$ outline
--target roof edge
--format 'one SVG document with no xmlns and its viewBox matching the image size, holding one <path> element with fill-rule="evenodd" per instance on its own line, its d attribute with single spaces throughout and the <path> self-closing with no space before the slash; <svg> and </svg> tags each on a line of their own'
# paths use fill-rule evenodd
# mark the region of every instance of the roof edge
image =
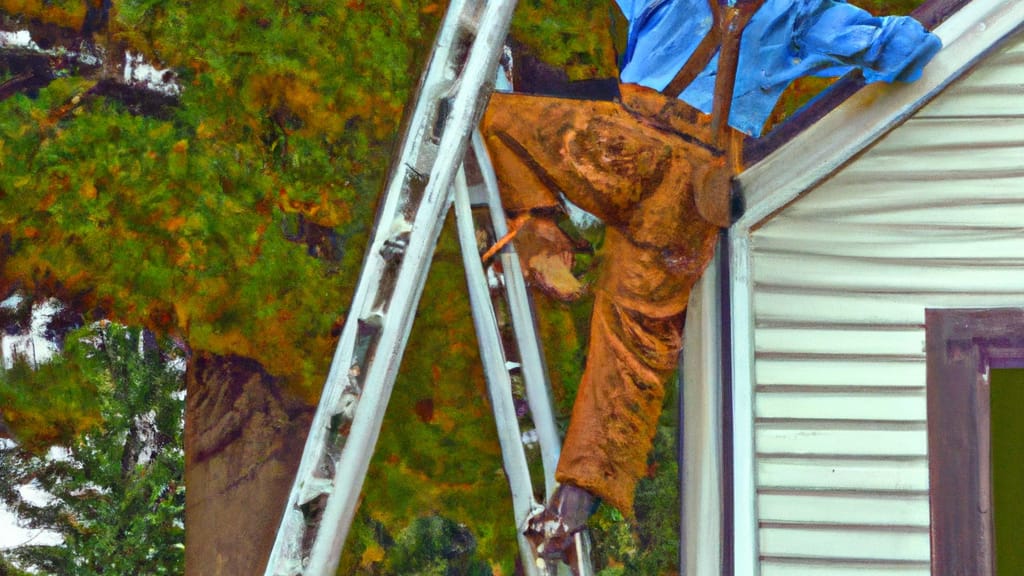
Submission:
<svg viewBox="0 0 1024 576">
<path fill-rule="evenodd" d="M 866 86 L 794 138 L 739 175 L 736 179 L 745 210 L 733 227 L 737 232 L 756 228 L 805 192 L 818 185 L 854 157 L 909 117 L 967 71 L 1001 41 L 1024 23 L 1024 2 L 997 0 L 974 0 L 959 10 L 933 31 L 943 41 L 943 48 L 925 68 L 921 78 L 910 84 L 873 84 Z"/>
<path fill-rule="evenodd" d="M 746 165 L 754 165 L 826 115 L 866 85 L 863 75 L 858 68 L 843 76 L 784 121 L 759 138 L 748 139 L 744 145 L 744 160 Z M 922 24 L 927 30 L 932 31 L 971 0 L 926 0 L 909 15 Z"/>
</svg>

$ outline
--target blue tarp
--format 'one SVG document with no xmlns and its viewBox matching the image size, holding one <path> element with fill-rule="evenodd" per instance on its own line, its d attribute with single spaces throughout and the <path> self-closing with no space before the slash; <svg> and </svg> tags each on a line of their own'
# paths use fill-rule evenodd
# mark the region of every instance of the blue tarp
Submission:
<svg viewBox="0 0 1024 576">
<path fill-rule="evenodd" d="M 866 81 L 913 81 L 919 77 L 923 67 L 942 46 L 939 39 L 910 17 L 876 17 L 861 9 L 837 0 L 768 0 L 751 19 L 742 37 L 730 125 L 751 135 L 759 136 L 765 122 L 785 88 L 795 79 L 807 75 L 838 76 L 856 68 L 862 69 Z M 663 90 L 683 65 L 713 24 L 707 0 L 616 0 L 629 22 L 628 45 L 622 60 L 621 81 L 640 84 L 659 90 Z M 680 96 L 686 102 L 705 112 L 711 111 L 718 55 Z"/>
</svg>

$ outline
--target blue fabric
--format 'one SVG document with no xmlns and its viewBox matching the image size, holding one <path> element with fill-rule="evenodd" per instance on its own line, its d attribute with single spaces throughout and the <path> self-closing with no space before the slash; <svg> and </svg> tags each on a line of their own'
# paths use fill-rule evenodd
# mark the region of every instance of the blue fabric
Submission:
<svg viewBox="0 0 1024 576">
<path fill-rule="evenodd" d="M 913 81 L 919 77 L 923 67 L 942 46 L 939 39 L 910 17 L 876 17 L 861 9 L 837 0 L 768 0 L 751 19 L 742 37 L 730 124 L 748 134 L 759 136 L 764 124 L 785 88 L 795 79 L 807 75 L 840 76 L 856 68 L 861 69 L 867 81 Z M 616 0 L 629 23 L 628 41 L 621 68 L 621 81 L 639 84 L 659 90 L 664 89 L 683 65 L 713 24 L 707 0 Z M 707 113 L 711 111 L 717 63 L 717 55 L 680 96 L 687 103 Z"/>
</svg>

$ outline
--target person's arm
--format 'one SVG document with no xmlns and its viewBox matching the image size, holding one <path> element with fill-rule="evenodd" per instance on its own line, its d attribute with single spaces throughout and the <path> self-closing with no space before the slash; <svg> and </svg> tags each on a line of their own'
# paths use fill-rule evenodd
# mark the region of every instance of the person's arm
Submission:
<svg viewBox="0 0 1024 576">
<path fill-rule="evenodd" d="M 867 81 L 912 81 L 919 77 L 924 66 L 941 47 L 941 41 L 911 17 L 877 17 L 859 8 L 837 0 L 768 0 L 752 19 L 743 36 L 736 89 L 730 125 L 756 137 L 786 87 L 796 78 L 812 75 L 828 77 L 840 76 L 859 68 Z M 710 109 L 711 78 L 702 76 L 681 96 L 695 106 L 704 110 Z"/>
<path fill-rule="evenodd" d="M 798 50 L 796 56 L 804 59 L 803 65 L 812 68 L 815 75 L 828 76 L 844 72 L 850 68 L 860 68 L 867 82 L 884 81 L 912 81 L 920 77 L 923 67 L 941 47 L 941 41 L 911 17 L 876 17 L 861 9 L 842 2 L 827 1 L 803 29 L 797 31 L 794 40 Z"/>
</svg>

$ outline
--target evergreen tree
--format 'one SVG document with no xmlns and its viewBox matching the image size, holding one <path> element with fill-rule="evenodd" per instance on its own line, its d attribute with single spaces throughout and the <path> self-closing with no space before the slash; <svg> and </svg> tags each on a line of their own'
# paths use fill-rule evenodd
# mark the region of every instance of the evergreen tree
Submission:
<svg viewBox="0 0 1024 576">
<path fill-rule="evenodd" d="M 52 382 L 73 383 L 76 389 L 90 391 L 87 402 L 62 405 L 67 421 L 86 428 L 65 440 L 64 450 L 46 450 L 49 438 L 19 437 L 19 444 L 0 449 L 0 498 L 14 510 L 25 527 L 54 531 L 64 539 L 60 545 L 45 546 L 28 544 L 1 553 L 0 574 L 10 564 L 47 574 L 72 574 L 86 576 L 97 574 L 182 574 L 184 567 L 184 459 L 182 436 L 184 408 L 182 372 L 169 364 L 170 357 L 142 332 L 110 324 L 101 327 L 80 329 L 68 336 L 64 355 L 34 370 L 22 359 L 13 368 L 0 373 L 0 404 L 16 407 L 26 398 L 25 390 L 35 390 L 43 396 L 52 391 Z M 53 497 L 48 502 L 34 503 L 22 498 L 18 488 L 30 483 Z"/>
</svg>

